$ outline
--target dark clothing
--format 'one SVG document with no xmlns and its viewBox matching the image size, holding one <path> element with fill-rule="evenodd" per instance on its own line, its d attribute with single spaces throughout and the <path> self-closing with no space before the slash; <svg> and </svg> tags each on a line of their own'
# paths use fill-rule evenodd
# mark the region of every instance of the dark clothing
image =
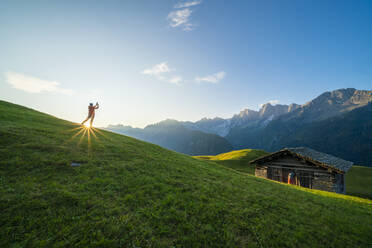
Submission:
<svg viewBox="0 0 372 248">
<path fill-rule="evenodd" d="M 81 123 L 83 124 L 90 119 L 90 125 L 91 127 L 95 116 L 95 110 L 99 108 L 98 102 L 95 106 L 92 105 L 88 106 L 88 117 Z"/>
<path fill-rule="evenodd" d="M 90 116 L 95 113 L 95 109 L 97 109 L 93 106 L 88 106 L 88 116 Z"/>
</svg>

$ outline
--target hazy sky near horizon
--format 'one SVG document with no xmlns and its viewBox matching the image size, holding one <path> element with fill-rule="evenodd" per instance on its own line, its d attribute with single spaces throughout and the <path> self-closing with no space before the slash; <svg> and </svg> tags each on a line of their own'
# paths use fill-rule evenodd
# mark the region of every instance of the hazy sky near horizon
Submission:
<svg viewBox="0 0 372 248">
<path fill-rule="evenodd" d="M 229 117 L 245 108 L 258 109 L 260 104 L 270 101 L 281 104 L 297 103 L 302 104 L 324 92 L 341 88 L 372 89 L 372 1 L 282 0 L 230 0 L 200 0 L 178 1 L 171 0 L 73 1 L 5 1 L 0 2 L 0 99 L 23 105 L 75 122 L 81 122 L 86 116 L 88 103 L 98 101 L 101 105 L 95 120 L 96 126 L 104 126 L 118 123 L 140 127 L 169 118 L 195 121 L 204 117 Z"/>
</svg>

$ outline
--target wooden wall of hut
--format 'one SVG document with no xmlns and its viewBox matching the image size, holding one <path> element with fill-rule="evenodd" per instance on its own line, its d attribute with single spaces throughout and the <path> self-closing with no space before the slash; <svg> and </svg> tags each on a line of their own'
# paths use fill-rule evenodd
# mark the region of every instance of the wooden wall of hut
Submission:
<svg viewBox="0 0 372 248">
<path fill-rule="evenodd" d="M 300 186 L 315 189 L 340 193 L 345 193 L 344 180 L 344 175 L 314 164 L 305 160 L 293 157 L 289 155 L 285 155 L 285 156 L 274 158 L 261 164 L 256 164 L 255 171 L 255 176 L 262 177 L 281 182 L 288 183 L 288 174 L 292 171 L 295 175 L 294 184 Z"/>
</svg>

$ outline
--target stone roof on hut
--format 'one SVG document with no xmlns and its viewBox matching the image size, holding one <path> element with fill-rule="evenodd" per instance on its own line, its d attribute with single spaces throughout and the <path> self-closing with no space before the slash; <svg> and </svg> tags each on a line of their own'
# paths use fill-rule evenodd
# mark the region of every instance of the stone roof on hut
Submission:
<svg viewBox="0 0 372 248">
<path fill-rule="evenodd" d="M 352 166 L 354 162 L 347 161 L 329 154 L 324 153 L 305 147 L 298 147 L 294 148 L 285 148 L 277 152 L 275 152 L 266 156 L 261 157 L 255 160 L 251 161 L 251 163 L 256 163 L 265 162 L 266 158 L 273 157 L 278 154 L 283 153 L 291 153 L 291 154 L 316 164 L 327 168 L 334 169 L 343 173 L 347 172 Z"/>
</svg>

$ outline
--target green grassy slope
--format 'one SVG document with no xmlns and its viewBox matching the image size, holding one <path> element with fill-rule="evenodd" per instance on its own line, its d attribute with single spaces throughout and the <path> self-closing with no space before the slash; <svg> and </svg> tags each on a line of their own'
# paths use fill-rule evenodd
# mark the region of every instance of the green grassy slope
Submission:
<svg viewBox="0 0 372 248">
<path fill-rule="evenodd" d="M 0 247 L 151 247 L 234 247 L 239 246 L 262 247 L 281 247 L 285 246 L 302 247 L 368 247 L 372 242 L 372 202 L 365 199 L 323 192 L 299 189 L 233 171 L 211 162 L 203 161 L 163 149 L 157 146 L 113 133 L 95 130 L 95 135 L 79 134 L 74 136 L 79 130 L 75 124 L 15 105 L 0 101 Z M 70 162 L 79 162 L 83 166 L 71 167 Z"/>
<path fill-rule="evenodd" d="M 249 162 L 257 158 L 268 154 L 268 152 L 262 150 L 250 149 L 244 149 L 242 150 L 237 150 L 212 156 L 195 156 L 195 159 L 196 158 L 213 161 L 220 164 L 225 166 L 236 170 L 254 175 L 254 166 L 250 165 Z"/>
<path fill-rule="evenodd" d="M 372 168 L 368 167 L 360 166 L 354 166 L 347 172 L 346 177 L 346 192 L 347 194 L 372 199 Z"/>
</svg>

